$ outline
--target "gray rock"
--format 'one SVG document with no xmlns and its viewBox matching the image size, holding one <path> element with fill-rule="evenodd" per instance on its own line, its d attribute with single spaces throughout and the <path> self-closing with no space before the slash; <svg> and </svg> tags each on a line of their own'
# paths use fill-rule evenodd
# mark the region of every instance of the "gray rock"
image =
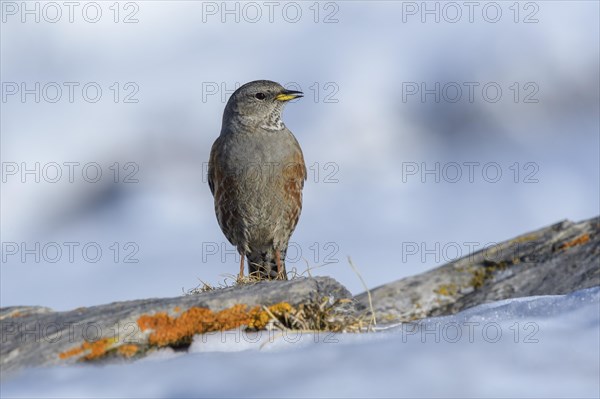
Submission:
<svg viewBox="0 0 600 399">
<path fill-rule="evenodd" d="M 290 281 L 266 281 L 254 284 L 227 288 L 191 295 L 172 298 L 160 298 L 120 302 L 62 312 L 54 312 L 48 308 L 36 307 L 13 307 L 0 309 L 0 331 L 1 335 L 0 368 L 2 376 L 24 367 L 73 363 L 80 360 L 90 352 L 90 348 L 84 351 L 78 350 L 86 342 L 106 343 L 98 348 L 114 354 L 123 345 L 134 344 L 142 353 L 150 348 L 148 339 L 150 331 L 141 331 L 136 321 L 142 316 L 164 312 L 172 316 L 176 316 L 193 307 L 207 308 L 215 312 L 230 308 L 237 304 L 246 304 L 249 308 L 260 305 L 268 306 L 281 302 L 287 302 L 293 306 L 304 304 L 319 303 L 326 297 L 332 300 L 351 298 L 351 294 L 340 284 L 328 277 L 294 279 Z"/>
<path fill-rule="evenodd" d="M 139 326 L 140 317 L 164 313 L 174 319 L 193 307 L 207 308 L 214 312 L 229 309 L 237 304 L 245 304 L 250 308 L 261 305 L 268 306 L 284 301 L 293 306 L 319 307 L 326 297 L 341 320 L 360 320 L 366 322 L 360 326 L 368 325 L 371 309 L 367 292 L 356 296 L 353 301 L 350 293 L 340 284 L 328 277 L 294 279 L 289 281 L 269 281 L 215 290 L 187 296 L 119 302 L 64 312 L 55 312 L 45 307 L 20 307 L 0 308 L 0 377 L 24 367 L 67 364 L 86 359 L 97 350 L 101 361 L 119 361 L 131 353 L 118 351 L 134 348 L 135 356 L 142 356 L 157 345 L 150 341 L 153 330 L 142 331 Z M 370 291 L 373 310 L 379 325 L 414 320 L 431 316 L 451 314 L 482 303 L 509 298 L 534 295 L 564 294 L 581 289 L 600 285 L 600 217 L 578 223 L 565 221 L 504 242 L 492 248 L 480 251 L 430 271 L 381 286 Z M 183 344 L 175 341 L 174 346 Z"/>
<path fill-rule="evenodd" d="M 483 303 L 510 298 L 538 295 L 564 294 L 577 290 L 600 285 L 600 218 L 596 217 L 579 223 L 564 221 L 501 243 L 496 246 L 476 252 L 427 272 L 380 286 L 370 291 L 374 311 L 378 324 L 402 322 L 433 316 L 452 314 Z M 357 308 L 370 312 L 368 296 L 366 292 L 356 296 Z"/>
</svg>

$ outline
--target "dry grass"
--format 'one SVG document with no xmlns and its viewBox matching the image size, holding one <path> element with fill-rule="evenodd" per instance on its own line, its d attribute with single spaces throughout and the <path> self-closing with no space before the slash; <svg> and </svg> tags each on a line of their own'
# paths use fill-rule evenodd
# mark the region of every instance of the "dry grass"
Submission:
<svg viewBox="0 0 600 399">
<path fill-rule="evenodd" d="M 278 330 L 309 332 L 320 332 L 324 331 L 335 332 L 355 332 L 366 331 L 367 326 L 362 319 L 356 317 L 349 309 L 346 305 L 350 303 L 351 299 L 341 299 L 333 301 L 329 298 L 323 298 L 319 301 L 313 303 L 301 304 L 295 307 L 291 307 L 284 312 L 275 314 L 266 307 L 262 308 L 270 318 L 266 328 Z"/>
<path fill-rule="evenodd" d="M 217 285 L 213 285 L 204 281 L 199 279 L 200 283 L 199 285 L 191 289 L 186 290 L 182 288 L 183 295 L 192 295 L 231 287 L 247 285 L 252 285 L 264 281 L 259 278 L 258 275 L 245 275 L 241 277 L 237 274 L 222 274 L 223 280 L 219 281 Z M 305 277 L 312 277 L 311 270 L 318 269 L 329 265 L 333 263 L 324 263 L 326 264 L 311 267 L 306 260 L 306 269 L 300 273 L 296 267 L 292 267 L 287 273 L 288 280 L 292 280 Z"/>
<path fill-rule="evenodd" d="M 363 314 L 357 316 L 351 305 L 352 299 L 341 299 L 335 300 L 325 297 L 314 303 L 301 304 L 279 312 L 273 312 L 271 307 L 262 306 L 261 310 L 262 318 L 269 317 L 265 324 L 266 329 L 303 331 L 301 332 L 363 332 L 372 331 L 376 324 L 375 313 L 372 305 L 370 293 L 362 276 L 349 257 L 348 260 L 350 266 L 361 282 L 369 297 L 370 309 Z M 185 296 L 237 286 L 252 285 L 265 280 L 252 275 L 246 275 L 242 277 L 236 274 L 222 274 L 223 279 L 216 286 L 201 280 L 197 287 L 184 292 Z M 296 267 L 290 269 L 287 273 L 288 280 L 292 280 L 307 277 L 313 277 L 312 271 L 331 265 L 331 262 L 320 265 L 312 266 L 306 261 L 306 269 L 300 272 Z"/>
<path fill-rule="evenodd" d="M 370 319 L 370 323 L 368 326 L 369 330 L 372 327 L 376 326 L 376 317 L 372 302 L 372 299 L 370 291 L 367 286 L 365 281 L 362 276 L 358 270 L 354 265 L 350 257 L 348 257 L 348 261 L 350 266 L 355 273 L 358 277 L 364 289 L 367 293 L 369 305 Z"/>
<path fill-rule="evenodd" d="M 248 285 L 252 285 L 262 281 L 259 277 L 251 275 L 245 275 L 241 277 L 239 275 L 229 274 L 222 274 L 223 280 L 216 285 L 212 285 L 200 279 L 200 283 L 197 287 L 187 290 L 189 291 L 184 291 L 184 295 L 193 295 L 201 293 L 227 288 L 238 286 Z"/>
</svg>

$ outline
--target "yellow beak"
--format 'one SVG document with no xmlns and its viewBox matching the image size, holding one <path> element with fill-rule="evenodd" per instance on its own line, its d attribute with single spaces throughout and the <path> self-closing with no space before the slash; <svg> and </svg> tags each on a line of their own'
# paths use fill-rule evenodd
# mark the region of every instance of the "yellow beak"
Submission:
<svg viewBox="0 0 600 399">
<path fill-rule="evenodd" d="M 298 98 L 303 97 L 303 93 L 300 91 L 289 90 L 285 90 L 278 94 L 275 98 L 276 100 L 285 102 L 288 101 Z"/>
</svg>

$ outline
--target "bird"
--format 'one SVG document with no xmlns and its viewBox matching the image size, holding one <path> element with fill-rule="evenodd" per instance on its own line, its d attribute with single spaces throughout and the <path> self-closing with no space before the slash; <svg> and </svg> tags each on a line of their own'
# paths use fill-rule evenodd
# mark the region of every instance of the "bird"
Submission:
<svg viewBox="0 0 600 399">
<path fill-rule="evenodd" d="M 214 207 L 218 223 L 225 236 L 241 255 L 239 276 L 240 282 L 244 275 L 244 258 L 248 259 L 248 274 L 261 280 L 287 280 L 285 261 L 289 240 L 297 225 L 302 208 L 302 192 L 307 175 L 303 153 L 298 141 L 282 120 L 282 111 L 288 102 L 303 96 L 302 91 L 288 90 L 277 82 L 266 80 L 255 80 L 240 86 L 230 97 L 224 109 L 220 134 L 212 145 L 208 165 L 208 183 L 214 199 Z"/>
</svg>

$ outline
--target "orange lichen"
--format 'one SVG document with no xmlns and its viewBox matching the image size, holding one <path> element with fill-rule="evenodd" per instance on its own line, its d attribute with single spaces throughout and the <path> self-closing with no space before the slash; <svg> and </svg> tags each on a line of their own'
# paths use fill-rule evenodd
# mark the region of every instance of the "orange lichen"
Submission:
<svg viewBox="0 0 600 399">
<path fill-rule="evenodd" d="M 182 309 L 178 306 L 175 306 L 173 310 L 175 313 L 179 313 L 181 310 Z"/>
<path fill-rule="evenodd" d="M 93 342 L 84 342 L 79 346 L 59 354 L 59 359 L 67 359 L 81 354 L 86 353 L 83 357 L 83 359 L 88 360 L 93 360 L 101 357 L 106 355 L 107 351 L 111 349 L 111 346 L 115 343 L 116 339 L 114 338 L 103 338 Z"/>
<path fill-rule="evenodd" d="M 589 241 L 591 236 L 587 233 L 586 233 L 574 239 L 559 246 L 559 249 L 566 249 L 575 246 L 583 244 Z"/>
<path fill-rule="evenodd" d="M 269 307 L 268 311 L 255 307 L 248 310 L 247 305 L 239 304 L 215 313 L 207 308 L 193 307 L 188 309 L 178 316 L 172 317 L 163 312 L 152 315 L 144 315 L 137 319 L 137 323 L 141 331 L 152 330 L 148 338 L 149 345 L 160 347 L 174 345 L 189 344 L 194 335 L 215 331 L 223 331 L 245 326 L 252 329 L 263 329 L 271 319 L 271 314 L 277 317 L 282 317 L 293 309 L 290 304 L 283 302 Z"/>
<path fill-rule="evenodd" d="M 128 358 L 133 356 L 137 353 L 139 349 L 137 345 L 131 344 L 121 345 L 117 350 L 117 353 L 122 356 Z"/>
<path fill-rule="evenodd" d="M 59 354 L 59 358 L 64 360 L 65 359 L 72 358 L 70 357 L 76 356 L 84 352 L 84 349 L 80 346 L 71 349 L 67 351 L 63 352 Z"/>
<path fill-rule="evenodd" d="M 193 307 L 174 317 L 163 312 L 152 315 L 144 315 L 138 318 L 137 323 L 141 331 L 151 330 L 148 340 L 149 345 L 161 347 L 168 346 L 175 346 L 190 343 L 194 335 L 215 331 L 223 331 L 245 326 L 251 329 L 264 329 L 273 318 L 284 319 L 296 310 L 288 303 L 282 302 L 263 309 L 257 306 L 248 310 L 246 305 L 239 304 L 215 313 L 207 308 Z M 78 346 L 59 354 L 59 358 L 64 360 L 74 357 L 79 357 L 83 360 L 94 360 L 105 356 L 110 352 L 129 358 L 135 355 L 140 349 L 139 345 L 129 344 L 118 345 L 117 338 L 103 338 L 93 342 L 84 342 Z M 180 312 L 177 306 L 175 312 Z"/>
</svg>

